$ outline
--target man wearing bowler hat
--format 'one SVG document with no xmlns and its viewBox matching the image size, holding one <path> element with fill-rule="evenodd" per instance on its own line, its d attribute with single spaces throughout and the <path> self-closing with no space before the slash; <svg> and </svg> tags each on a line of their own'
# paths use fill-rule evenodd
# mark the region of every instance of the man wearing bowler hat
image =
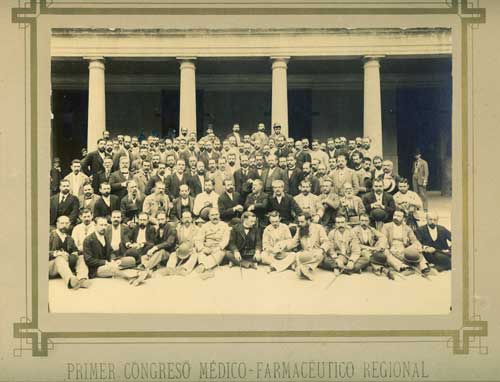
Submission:
<svg viewBox="0 0 500 382">
<path fill-rule="evenodd" d="M 414 190 L 420 197 L 422 199 L 424 211 L 427 211 L 428 207 L 427 194 L 427 188 L 429 173 L 428 162 L 421 158 L 421 153 L 418 148 L 415 153 L 415 160 L 412 167 L 412 181 Z"/>
</svg>

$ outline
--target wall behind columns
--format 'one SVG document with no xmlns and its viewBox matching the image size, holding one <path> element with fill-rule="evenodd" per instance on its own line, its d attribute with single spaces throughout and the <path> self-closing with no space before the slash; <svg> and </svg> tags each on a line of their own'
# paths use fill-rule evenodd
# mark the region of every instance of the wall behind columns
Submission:
<svg viewBox="0 0 500 382">
<path fill-rule="evenodd" d="M 142 131 L 146 136 L 154 132 L 161 133 L 161 118 L 160 107 L 161 91 L 143 92 L 137 92 L 107 91 L 106 96 L 106 121 L 107 129 L 110 131 L 112 138 L 119 134 L 138 136 Z"/>
<path fill-rule="evenodd" d="M 329 137 L 344 136 L 349 139 L 362 135 L 363 129 L 363 95 L 362 90 L 333 89 L 335 90 L 312 90 L 312 137 L 325 141 Z"/>
<path fill-rule="evenodd" d="M 398 173 L 399 164 L 398 157 L 398 149 L 397 144 L 398 140 L 396 120 L 396 93 L 395 89 L 384 89 L 381 94 L 382 112 L 382 130 L 383 152 L 383 158 L 393 161 L 395 173 Z"/>
</svg>

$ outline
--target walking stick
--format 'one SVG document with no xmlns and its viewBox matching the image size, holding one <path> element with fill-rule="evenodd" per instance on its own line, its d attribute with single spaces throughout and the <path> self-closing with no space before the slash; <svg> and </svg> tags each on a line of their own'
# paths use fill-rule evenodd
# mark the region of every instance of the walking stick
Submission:
<svg viewBox="0 0 500 382">
<path fill-rule="evenodd" d="M 344 274 L 344 272 L 345 268 L 343 268 L 341 272 L 337 275 L 334 271 L 334 276 L 333 278 L 325 288 L 325 290 L 329 288 L 333 283 L 340 275 Z"/>
<path fill-rule="evenodd" d="M 241 262 L 240 260 L 239 265 L 241 279 L 243 279 L 243 274 L 242 269 Z"/>
</svg>

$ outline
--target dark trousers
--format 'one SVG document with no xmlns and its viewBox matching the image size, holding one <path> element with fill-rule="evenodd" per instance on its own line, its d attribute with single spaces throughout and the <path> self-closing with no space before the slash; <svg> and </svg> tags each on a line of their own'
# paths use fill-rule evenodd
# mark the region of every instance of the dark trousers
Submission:
<svg viewBox="0 0 500 382">
<path fill-rule="evenodd" d="M 451 268 L 451 253 L 449 254 L 436 250 L 434 253 L 423 253 L 424 256 L 427 261 L 428 262 L 434 264 L 436 269 L 440 272 L 443 271 L 452 269 Z"/>
<path fill-rule="evenodd" d="M 241 262 L 237 260 L 235 256 L 233 251 L 225 251 L 225 260 L 226 262 L 230 262 L 234 264 L 239 266 L 240 265 L 244 268 L 250 268 L 252 263 L 256 263 L 257 265 L 257 261 L 253 259 L 254 253 L 241 253 L 240 251 L 241 257 Z"/>
</svg>

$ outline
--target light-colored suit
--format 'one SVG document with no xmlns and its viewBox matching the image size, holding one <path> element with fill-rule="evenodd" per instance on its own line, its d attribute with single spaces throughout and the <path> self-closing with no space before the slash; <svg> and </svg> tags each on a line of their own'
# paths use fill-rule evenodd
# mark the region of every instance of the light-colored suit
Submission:
<svg viewBox="0 0 500 382">
<path fill-rule="evenodd" d="M 202 226 L 197 232 L 194 243 L 198 256 L 198 262 L 206 267 L 206 269 L 210 269 L 221 263 L 221 262 L 225 255 L 224 250 L 229 243 L 230 233 L 230 228 L 225 222 L 219 221 L 216 225 L 209 221 Z"/>
<path fill-rule="evenodd" d="M 395 240 L 395 222 L 385 223 L 381 232 L 386 237 L 388 245 L 388 249 L 385 251 L 388 263 L 398 271 L 404 266 L 405 260 L 405 255 L 419 256 L 418 265 L 419 269 L 424 269 L 427 265 L 424 257 L 421 255 L 422 247 L 421 243 L 419 242 L 411 228 L 406 225 L 407 224 L 402 223 L 402 236 L 401 240 Z"/>
<path fill-rule="evenodd" d="M 84 174 L 85 173 L 80 172 L 76 175 L 73 173 L 68 174 L 64 179 L 69 181 L 70 185 L 70 193 L 78 198 L 83 197 L 83 186 L 90 181 L 89 177 Z"/>
<path fill-rule="evenodd" d="M 343 185 L 346 183 L 350 183 L 352 186 L 354 195 L 357 195 L 359 191 L 359 178 L 355 172 L 355 171 L 349 168 L 345 167 L 342 171 L 338 169 L 331 171 L 329 175 L 332 181 L 333 185 L 333 191 L 339 195 L 343 195 Z"/>
<path fill-rule="evenodd" d="M 279 272 L 286 269 L 295 262 L 296 253 L 287 251 L 292 242 L 292 237 L 289 228 L 286 224 L 280 223 L 276 229 L 271 225 L 269 225 L 264 229 L 262 243 L 261 262 L 270 266 L 274 269 Z"/>
<path fill-rule="evenodd" d="M 302 266 L 307 265 L 312 270 L 316 268 L 322 261 L 325 253 L 330 249 L 330 243 L 324 228 L 320 224 L 310 223 L 309 228 L 309 235 L 300 237 L 300 227 L 297 231 L 291 242 L 290 249 L 295 248 L 299 248 L 296 259 L 298 270 Z"/>
</svg>

